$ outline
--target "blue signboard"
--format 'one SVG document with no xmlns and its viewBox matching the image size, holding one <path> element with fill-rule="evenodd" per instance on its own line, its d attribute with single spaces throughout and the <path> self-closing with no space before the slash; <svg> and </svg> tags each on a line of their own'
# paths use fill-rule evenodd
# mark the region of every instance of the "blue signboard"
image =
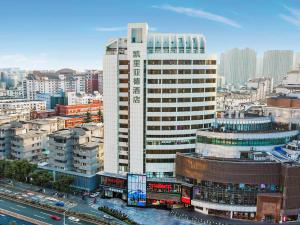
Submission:
<svg viewBox="0 0 300 225">
<path fill-rule="evenodd" d="M 145 207 L 146 205 L 146 175 L 136 174 L 128 174 L 128 205 L 130 206 L 134 206 Z"/>
</svg>

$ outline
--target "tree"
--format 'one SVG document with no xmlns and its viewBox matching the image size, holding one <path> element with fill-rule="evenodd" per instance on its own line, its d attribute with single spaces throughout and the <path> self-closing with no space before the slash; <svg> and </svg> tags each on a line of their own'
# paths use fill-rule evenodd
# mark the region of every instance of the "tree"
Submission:
<svg viewBox="0 0 300 225">
<path fill-rule="evenodd" d="M 103 122 L 102 123 L 104 122 L 103 114 L 101 110 L 100 108 L 97 114 L 99 118 L 99 122 Z"/>
<path fill-rule="evenodd" d="M 88 111 L 85 116 L 84 121 L 84 123 L 88 123 L 92 122 L 92 120 L 91 113 Z"/>
<path fill-rule="evenodd" d="M 47 171 L 41 170 L 39 171 L 34 171 L 30 176 L 32 179 L 32 183 L 35 185 L 39 186 L 46 187 L 51 184 L 52 180 L 53 182 L 53 177 L 51 173 Z"/>
<path fill-rule="evenodd" d="M 53 184 L 54 188 L 61 192 L 65 192 L 65 193 L 70 191 L 70 185 L 74 182 L 74 178 L 70 176 L 64 175 L 60 176 Z"/>
<path fill-rule="evenodd" d="M 37 167 L 36 165 L 31 163 L 26 160 L 16 160 L 14 161 L 9 161 L 6 165 L 4 171 L 4 176 L 8 178 L 23 182 L 28 181 L 29 176 Z"/>
</svg>

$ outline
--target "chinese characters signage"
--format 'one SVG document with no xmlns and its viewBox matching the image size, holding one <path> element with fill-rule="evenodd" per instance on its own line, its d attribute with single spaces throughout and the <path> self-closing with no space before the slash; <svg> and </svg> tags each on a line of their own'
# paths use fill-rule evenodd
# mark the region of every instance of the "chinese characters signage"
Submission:
<svg viewBox="0 0 300 225">
<path fill-rule="evenodd" d="M 141 81 L 140 77 L 141 71 L 140 65 L 141 63 L 140 56 L 140 52 L 138 51 L 133 51 L 133 59 L 134 57 L 133 64 L 133 74 L 132 91 L 132 95 L 133 103 L 140 103 L 141 101 Z"/>
</svg>

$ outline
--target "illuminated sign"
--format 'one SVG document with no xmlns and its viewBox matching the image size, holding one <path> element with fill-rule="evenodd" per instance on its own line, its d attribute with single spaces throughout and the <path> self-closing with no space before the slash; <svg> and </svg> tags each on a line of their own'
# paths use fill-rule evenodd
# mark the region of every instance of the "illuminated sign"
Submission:
<svg viewBox="0 0 300 225">
<path fill-rule="evenodd" d="M 129 174 L 127 175 L 128 181 L 127 180 L 128 186 L 128 205 L 130 206 L 134 206 L 145 207 L 146 205 L 146 175 L 134 174 Z"/>
</svg>

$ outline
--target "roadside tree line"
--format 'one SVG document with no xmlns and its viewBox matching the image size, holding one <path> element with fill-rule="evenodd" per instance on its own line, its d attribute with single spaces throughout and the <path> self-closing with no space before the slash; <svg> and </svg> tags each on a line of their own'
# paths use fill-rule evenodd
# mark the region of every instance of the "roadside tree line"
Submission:
<svg viewBox="0 0 300 225">
<path fill-rule="evenodd" d="M 26 160 L 0 160 L 0 177 L 9 179 L 21 182 L 30 183 L 34 185 L 42 187 L 55 188 L 57 191 L 66 193 L 70 191 L 70 186 L 74 181 L 73 177 L 67 176 L 65 175 L 59 176 L 54 182 L 52 173 L 48 171 L 38 169 L 36 164 L 31 163 Z"/>
</svg>

